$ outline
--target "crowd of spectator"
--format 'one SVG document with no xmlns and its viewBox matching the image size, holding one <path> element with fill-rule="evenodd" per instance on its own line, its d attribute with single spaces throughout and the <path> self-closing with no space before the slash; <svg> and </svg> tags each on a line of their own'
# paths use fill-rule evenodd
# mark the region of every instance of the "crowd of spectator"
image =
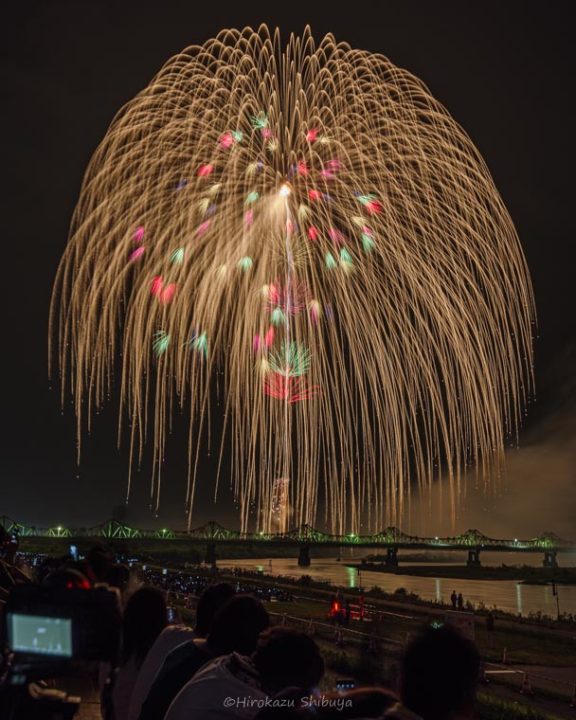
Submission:
<svg viewBox="0 0 576 720">
<path fill-rule="evenodd" d="M 148 567 L 140 572 L 143 581 L 149 584 L 162 589 L 169 593 L 186 596 L 191 595 L 199 596 L 209 584 L 215 581 L 205 575 L 194 574 L 189 572 L 174 571 L 169 572 Z M 263 601 L 293 601 L 293 594 L 285 589 L 272 586 L 263 586 L 255 582 L 252 582 L 237 570 L 237 578 L 234 583 L 236 591 L 253 595 Z"/>
<path fill-rule="evenodd" d="M 344 691 L 325 691 L 325 665 L 320 646 L 309 634 L 282 626 L 272 627 L 269 613 L 261 599 L 241 586 L 188 576 L 151 571 L 137 579 L 126 565 L 118 564 L 103 547 L 94 547 L 81 562 L 61 564 L 45 561 L 36 568 L 36 578 L 24 568 L 16 569 L 15 557 L 4 557 L 0 570 L 0 602 L 9 594 L 11 585 L 23 582 L 57 582 L 87 588 L 105 585 L 116 593 L 122 616 L 121 646 L 114 662 L 99 666 L 102 720 L 230 720 L 237 718 L 260 720 L 292 720 L 374 718 L 393 720 L 466 720 L 473 717 L 480 659 L 474 645 L 452 628 L 444 625 L 424 628 L 405 648 L 397 688 L 367 687 Z M 193 628 L 171 617 L 166 602 L 166 593 L 199 594 Z"/>
</svg>

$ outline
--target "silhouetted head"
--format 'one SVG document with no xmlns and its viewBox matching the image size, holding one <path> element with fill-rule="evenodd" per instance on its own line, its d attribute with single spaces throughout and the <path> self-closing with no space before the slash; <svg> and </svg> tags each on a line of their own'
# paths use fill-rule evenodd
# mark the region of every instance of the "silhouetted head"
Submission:
<svg viewBox="0 0 576 720">
<path fill-rule="evenodd" d="M 126 662 L 132 657 L 135 661 L 137 666 L 140 666 L 150 648 L 166 624 L 167 609 L 163 593 L 156 588 L 144 587 L 135 592 L 128 600 L 124 611 L 122 633 L 122 663 Z"/>
<path fill-rule="evenodd" d="M 0 558 L 2 558 L 9 563 L 14 563 L 15 554 L 19 546 L 17 535 L 9 533 L 4 527 L 0 525 Z"/>
<path fill-rule="evenodd" d="M 77 569 L 69 567 L 63 567 L 57 569 L 46 576 L 42 584 L 55 589 L 90 589 L 91 585 L 85 575 Z"/>
<path fill-rule="evenodd" d="M 233 586 L 228 583 L 218 583 L 207 588 L 202 592 L 197 605 L 196 614 L 195 633 L 197 637 L 202 638 L 206 637 L 210 630 L 214 617 L 219 610 L 235 593 Z"/>
<path fill-rule="evenodd" d="M 107 568 L 104 579 L 106 583 L 110 586 L 118 589 L 122 594 L 127 587 L 130 577 L 130 569 L 124 564 L 115 563 Z"/>
<path fill-rule="evenodd" d="M 99 582 L 104 582 L 107 573 L 113 561 L 111 553 L 101 544 L 96 544 L 89 549 L 86 556 L 86 561 L 89 573 L 93 576 L 92 579 Z"/>
<path fill-rule="evenodd" d="M 221 655 L 236 651 L 241 654 L 250 655 L 256 647 L 260 633 L 269 627 L 269 616 L 260 601 L 249 595 L 236 595 L 227 601 L 215 615 L 207 640 L 209 647 L 214 654 Z"/>
<path fill-rule="evenodd" d="M 253 663 L 260 675 L 263 688 L 271 694 L 278 692 L 283 689 L 295 687 L 301 688 L 303 692 L 308 692 L 319 683 L 324 673 L 324 662 L 316 644 L 306 633 L 283 627 L 277 627 L 264 632 L 260 637 L 257 648 L 253 655 Z"/>
<path fill-rule="evenodd" d="M 9 534 L 6 530 L 1 524 L 0 527 L 0 548 L 1 548 L 6 544 L 9 542 L 10 538 Z"/>
<path fill-rule="evenodd" d="M 428 627 L 410 642 L 405 652 L 402 667 L 400 691 L 402 702 L 409 709 L 426 720 L 450 720 L 456 717 L 466 717 L 473 712 L 480 662 L 479 655 L 474 644 L 451 627 L 445 625 L 438 628 Z"/>
</svg>

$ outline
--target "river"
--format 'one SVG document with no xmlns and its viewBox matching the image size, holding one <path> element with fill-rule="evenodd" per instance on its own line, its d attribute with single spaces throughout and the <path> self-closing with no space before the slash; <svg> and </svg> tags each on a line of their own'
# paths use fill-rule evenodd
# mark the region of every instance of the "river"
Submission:
<svg viewBox="0 0 576 720">
<path fill-rule="evenodd" d="M 305 574 L 316 580 L 328 581 L 334 584 L 352 588 L 361 587 L 368 589 L 377 586 L 387 593 L 402 587 L 426 600 L 449 602 L 452 591 L 462 592 L 465 602 L 469 601 L 476 605 L 482 604 L 489 608 L 495 607 L 501 610 L 525 616 L 532 612 L 556 617 L 558 611 L 557 600 L 561 612 L 576 614 L 576 586 L 558 586 L 558 599 L 550 585 L 530 585 L 508 580 L 464 580 L 362 571 L 347 566 L 345 562 L 358 562 L 361 556 L 347 557 L 343 555 L 342 560 L 327 558 L 313 558 L 309 568 L 298 567 L 297 558 L 275 558 L 220 560 L 218 566 L 261 571 L 267 574 L 282 575 L 298 578 Z M 486 564 L 500 564 L 504 561 L 501 557 L 490 563 L 490 558 L 486 557 Z M 575 564 L 566 560 L 561 564 Z"/>
</svg>

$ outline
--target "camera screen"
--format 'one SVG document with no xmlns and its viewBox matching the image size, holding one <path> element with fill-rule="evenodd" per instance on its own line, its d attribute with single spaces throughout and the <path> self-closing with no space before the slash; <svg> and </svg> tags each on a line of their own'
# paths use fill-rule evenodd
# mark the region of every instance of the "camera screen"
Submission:
<svg viewBox="0 0 576 720">
<path fill-rule="evenodd" d="M 8 615 L 9 645 L 14 652 L 66 657 L 72 657 L 72 621 L 68 619 L 11 613 Z"/>
</svg>

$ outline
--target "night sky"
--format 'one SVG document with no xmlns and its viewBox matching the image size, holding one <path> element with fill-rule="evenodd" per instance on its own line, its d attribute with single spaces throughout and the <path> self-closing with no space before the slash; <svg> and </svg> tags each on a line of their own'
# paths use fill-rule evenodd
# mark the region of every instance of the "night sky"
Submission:
<svg viewBox="0 0 576 720">
<path fill-rule="evenodd" d="M 69 405 L 61 414 L 58 380 L 49 381 L 47 371 L 47 322 L 51 288 L 86 165 L 118 109 L 146 85 L 167 59 L 188 45 L 203 43 L 224 27 L 278 25 L 285 36 L 309 23 L 317 39 L 329 31 L 352 46 L 383 54 L 421 78 L 468 133 L 484 157 L 519 232 L 533 280 L 539 320 L 539 336 L 536 341 L 537 403 L 531 407 L 521 441 L 524 448 L 553 448 L 560 441 L 566 461 L 557 472 L 559 493 L 576 486 L 575 418 L 576 354 L 574 271 L 576 235 L 574 229 L 574 57 L 570 3 L 489 0 L 484 2 L 396 1 L 337 3 L 210 3 L 131 0 L 93 2 L 48 0 L 34 3 L 21 2 L 2 14 L 0 47 L 2 147 L 2 425 L 0 439 L 0 512 L 24 523 L 86 525 L 106 519 L 125 498 L 127 455 L 116 450 L 114 404 L 99 418 L 92 437 L 85 440 L 81 467 L 75 467 L 75 420 Z M 184 524 L 184 432 L 177 431 L 168 448 L 163 506 L 158 520 L 147 510 L 148 469 L 137 475 L 137 488 L 125 519 L 143 526 Z M 212 517 L 234 525 L 233 505 L 226 499 L 213 506 L 209 479 L 199 493 L 197 524 Z M 532 473 L 528 496 L 535 507 L 550 490 L 545 463 L 540 474 Z"/>
</svg>

